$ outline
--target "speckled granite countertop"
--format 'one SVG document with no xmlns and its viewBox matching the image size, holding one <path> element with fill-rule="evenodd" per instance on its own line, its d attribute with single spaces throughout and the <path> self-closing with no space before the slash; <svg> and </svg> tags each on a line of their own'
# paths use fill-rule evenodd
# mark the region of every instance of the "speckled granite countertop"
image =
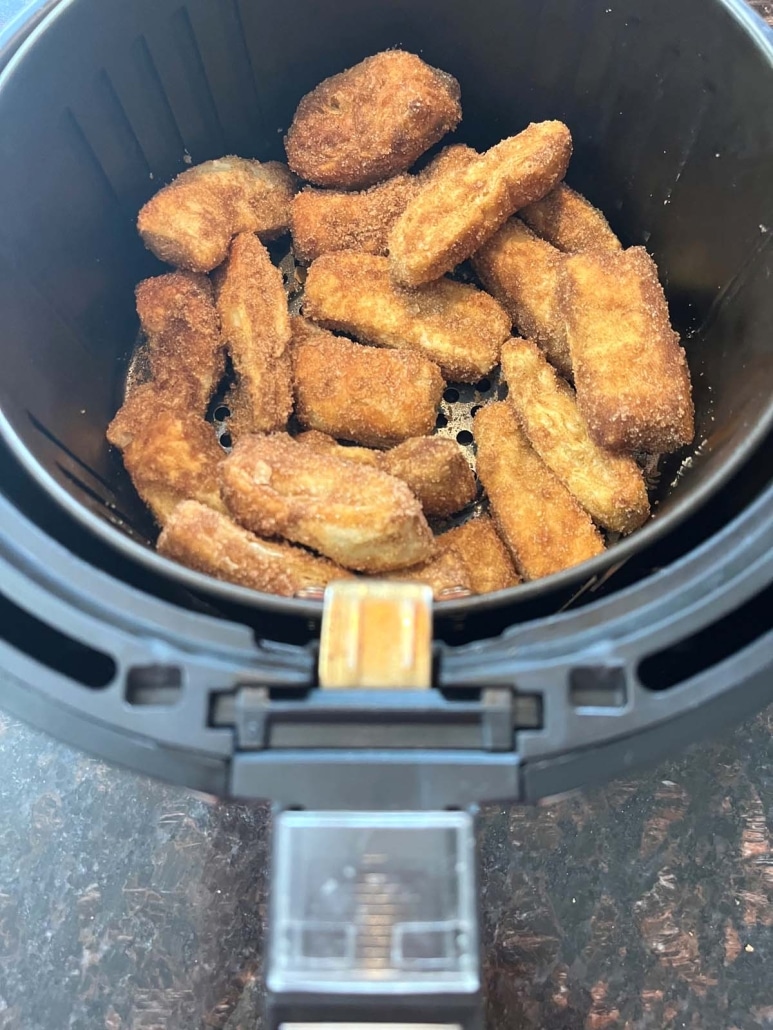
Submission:
<svg viewBox="0 0 773 1030">
<path fill-rule="evenodd" d="M 495 1030 L 667 1030 L 739 1030 L 773 1026 L 773 707 L 757 719 L 642 776 L 538 810 L 489 807 L 481 819 L 483 926 L 489 1026 Z M 218 803 L 111 769 L 0 716 L 0 1030 L 253 1030 L 261 1025 L 261 975 L 267 883 L 269 819 L 265 807 Z M 0 26 L 25 5 L 23 0 L 0 0 Z M 761 0 L 753 5 L 773 23 L 773 1 Z"/>
<path fill-rule="evenodd" d="M 488 808 L 481 821 L 484 958 L 490 1028 L 501 1030 L 598 1030 L 654 1028 L 721 1030 L 773 1027 L 773 707 L 756 720 L 643 776 L 540 809 Z M 106 767 L 0 716 L 0 1029 L 5 1030 L 253 1030 L 261 1025 L 261 979 L 268 859 L 268 810 L 262 807 L 216 803 Z"/>
</svg>

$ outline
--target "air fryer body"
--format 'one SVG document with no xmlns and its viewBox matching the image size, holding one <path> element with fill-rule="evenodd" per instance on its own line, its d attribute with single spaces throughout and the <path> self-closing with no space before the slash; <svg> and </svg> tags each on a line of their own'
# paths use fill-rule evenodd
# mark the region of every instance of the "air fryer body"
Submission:
<svg viewBox="0 0 773 1030">
<path fill-rule="evenodd" d="M 254 0 L 120 0 L 61 0 L 25 42 L 7 40 L 0 89 L 0 302 L 2 477 L 0 504 L 0 698 L 6 707 L 95 752 L 212 792 L 268 797 L 293 806 L 423 808 L 556 793 L 652 758 L 773 694 L 769 603 L 772 494 L 765 448 L 773 418 L 772 166 L 773 150 L 771 41 L 761 22 L 731 0 L 638 3 L 427 0 L 280 4 Z M 561 118 L 571 127 L 575 146 L 569 181 L 603 210 L 626 245 L 643 243 L 656 259 L 692 369 L 697 415 L 696 445 L 663 464 L 656 519 L 587 566 L 498 595 L 436 607 L 436 688 L 397 699 L 368 691 L 335 705 L 316 685 L 318 602 L 271 599 L 176 567 L 153 552 L 154 529 L 103 432 L 119 404 L 137 333 L 133 285 L 164 268 L 143 247 L 135 228 L 137 210 L 158 188 L 191 164 L 226 154 L 281 160 L 282 140 L 299 98 L 323 78 L 383 48 L 411 49 L 460 79 L 465 120 L 454 139 L 482 149 L 542 118 Z"/>
</svg>

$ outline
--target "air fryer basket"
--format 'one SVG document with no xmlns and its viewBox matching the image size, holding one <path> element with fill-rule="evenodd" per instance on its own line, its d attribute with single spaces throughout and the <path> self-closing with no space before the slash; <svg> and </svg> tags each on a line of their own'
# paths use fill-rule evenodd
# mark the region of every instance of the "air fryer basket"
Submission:
<svg viewBox="0 0 773 1030">
<path fill-rule="evenodd" d="M 332 4 L 191 0 L 123 0 L 106 10 L 97 0 L 64 0 L 9 64 L 0 92 L 0 156 L 3 168 L 0 231 L 0 303 L 4 360 L 0 388 L 0 430 L 16 457 L 45 490 L 91 530 L 143 567 L 236 603 L 314 615 L 314 603 L 275 599 L 207 579 L 160 558 L 152 551 L 153 527 L 103 432 L 119 403 L 137 332 L 133 286 L 164 268 L 144 250 L 133 226 L 138 208 L 162 185 L 188 165 L 231 152 L 270 160 L 283 157 L 282 137 L 299 98 L 320 79 L 380 49 L 401 44 L 457 75 L 465 112 L 459 139 L 483 149 L 535 119 L 562 118 L 572 129 L 575 145 L 569 180 L 603 210 L 626 244 L 645 244 L 658 263 L 677 327 L 683 332 L 694 383 L 697 417 L 696 445 L 664 464 L 656 518 L 641 531 L 584 566 L 518 589 L 521 599 L 575 586 L 632 556 L 708 501 L 753 454 L 773 421 L 773 365 L 769 335 L 773 305 L 769 284 L 773 203 L 770 187 L 772 143 L 768 57 L 734 4 L 718 2 L 707 18 L 702 0 L 691 0 L 676 13 L 665 0 L 653 4 L 551 1 L 538 5 L 491 0 L 474 8 L 463 0 L 393 0 L 364 7 L 352 0 Z M 448 614 L 512 601 L 504 595 L 448 603 Z"/>
<path fill-rule="evenodd" d="M 772 695 L 770 609 L 773 574 L 773 487 L 770 474 L 773 294 L 771 286 L 773 44 L 740 0 L 634 2 L 410 0 L 271 3 L 266 0 L 59 0 L 41 0 L 51 13 L 25 41 L 0 41 L 0 213 L 0 688 L 2 706 L 89 751 L 204 790 L 314 807 L 433 808 L 505 798 L 532 800 L 628 769 L 761 704 Z M 189 164 L 231 151 L 266 158 L 282 157 L 282 137 L 299 97 L 322 77 L 392 44 L 412 48 L 462 80 L 465 140 L 479 149 L 537 118 L 563 117 L 576 139 L 570 181 L 603 208 L 626 243 L 645 243 L 658 261 L 676 322 L 685 335 L 699 413 L 696 446 L 678 468 L 664 468 L 659 516 L 641 532 L 579 569 L 499 595 L 436 605 L 434 690 L 395 697 L 355 690 L 341 703 L 316 687 L 319 603 L 269 598 L 205 578 L 161 560 L 146 543 L 153 531 L 103 433 L 118 404 L 137 333 L 132 290 L 140 278 L 163 271 L 136 237 L 136 211 L 155 189 Z"/>
</svg>

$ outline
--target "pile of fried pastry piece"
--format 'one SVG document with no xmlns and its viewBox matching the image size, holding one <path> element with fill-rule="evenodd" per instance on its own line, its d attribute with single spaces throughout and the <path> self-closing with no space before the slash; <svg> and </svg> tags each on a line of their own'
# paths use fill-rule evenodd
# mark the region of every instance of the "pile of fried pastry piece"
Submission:
<svg viewBox="0 0 773 1030">
<path fill-rule="evenodd" d="M 606 534 L 630 534 L 650 516 L 641 456 L 676 451 L 694 438 L 690 375 L 652 259 L 642 247 L 623 249 L 601 213 L 563 182 L 572 151 L 570 131 L 559 120 L 534 123 L 482 153 L 456 143 L 409 169 L 462 120 L 459 83 L 411 53 L 397 50 L 377 54 L 324 81 L 301 100 L 285 140 L 287 165 L 228 156 L 190 168 L 154 196 L 139 213 L 138 229 L 148 249 L 176 270 L 140 283 L 136 295 L 149 376 L 131 389 L 106 433 L 161 529 L 157 548 L 163 555 L 222 580 L 283 596 L 308 595 L 337 579 L 360 575 L 427 583 L 437 599 L 501 590 L 576 565 L 604 551 Z M 507 392 L 474 415 L 477 478 L 456 440 L 434 435 L 440 400 L 449 383 L 475 383 L 498 367 Z M 290 316 L 282 275 L 264 244 L 289 231 L 304 283 L 302 315 Z M 224 382 L 231 450 L 224 450 L 207 415 Z M 475 516 L 444 533 L 432 528 L 474 506 Z M 453 274 L 468 259 L 478 286 Z"/>
</svg>

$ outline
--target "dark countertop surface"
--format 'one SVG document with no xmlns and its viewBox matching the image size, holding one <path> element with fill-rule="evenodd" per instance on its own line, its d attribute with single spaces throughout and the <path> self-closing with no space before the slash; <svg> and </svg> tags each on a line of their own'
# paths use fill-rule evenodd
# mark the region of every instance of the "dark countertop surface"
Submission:
<svg viewBox="0 0 773 1030">
<path fill-rule="evenodd" d="M 483 925 L 489 1026 L 498 1030 L 637 1030 L 641 1028 L 725 1030 L 773 1026 L 773 707 L 754 720 L 648 773 L 538 810 L 489 807 L 481 818 Z M 261 974 L 267 882 L 269 815 L 265 807 L 219 803 L 106 767 L 0 715 L 0 1030 L 252 1030 L 261 1024 Z M 22 0 L 0 0 L 0 26 L 24 5 Z M 773 21 L 773 3 L 763 0 L 753 5 Z"/>
<path fill-rule="evenodd" d="M 773 1024 L 773 707 L 755 720 L 648 773 L 541 809 L 488 807 L 481 820 L 484 961 L 490 1027 L 500 1030 L 672 1030 L 744 1030 Z M 265 807 L 216 802 L 106 767 L 0 716 L 0 1029 L 5 1030 L 253 1030 L 260 1025 L 269 820 Z"/>
</svg>

